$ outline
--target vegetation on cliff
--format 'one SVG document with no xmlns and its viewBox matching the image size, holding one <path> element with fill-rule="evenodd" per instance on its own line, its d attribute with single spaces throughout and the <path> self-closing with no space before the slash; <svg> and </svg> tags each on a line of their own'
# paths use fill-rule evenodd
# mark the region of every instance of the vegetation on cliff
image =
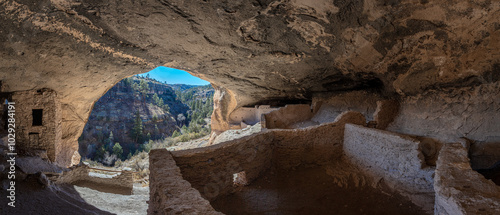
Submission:
<svg viewBox="0 0 500 215">
<path fill-rule="evenodd" d="M 154 143 L 160 143 L 173 144 L 179 141 L 185 141 L 207 135 L 210 131 L 210 117 L 213 110 L 213 89 L 210 85 L 202 86 L 182 85 L 178 84 L 172 85 L 153 79 L 148 76 L 134 76 L 121 80 L 95 103 L 93 110 L 79 140 L 80 147 L 79 151 L 82 157 L 108 165 L 112 165 L 118 160 L 124 160 L 144 151 L 148 153 Z"/>
</svg>

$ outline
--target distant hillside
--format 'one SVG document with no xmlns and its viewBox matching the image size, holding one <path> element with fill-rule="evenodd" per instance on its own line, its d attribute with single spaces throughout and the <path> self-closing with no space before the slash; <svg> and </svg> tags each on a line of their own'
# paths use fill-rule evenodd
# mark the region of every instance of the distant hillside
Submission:
<svg viewBox="0 0 500 215">
<path fill-rule="evenodd" d="M 205 127 L 209 130 L 209 120 L 213 107 L 213 90 L 212 86 L 169 85 L 147 77 L 134 76 L 123 80 L 118 83 L 96 102 L 88 121 L 79 140 L 80 147 L 79 151 L 82 156 L 95 160 L 104 159 L 104 154 L 119 154 L 118 158 L 124 159 L 130 154 L 145 150 L 145 143 L 151 140 L 161 140 L 172 135 L 176 130 L 178 134 L 184 132 L 181 128 L 189 128 L 192 119 L 197 120 L 195 124 L 201 129 Z M 119 148 L 114 146 L 119 142 Z"/>
<path fill-rule="evenodd" d="M 169 84 L 170 87 L 176 91 L 184 91 L 193 87 L 196 87 L 196 85 L 192 85 L 180 84 Z"/>
</svg>

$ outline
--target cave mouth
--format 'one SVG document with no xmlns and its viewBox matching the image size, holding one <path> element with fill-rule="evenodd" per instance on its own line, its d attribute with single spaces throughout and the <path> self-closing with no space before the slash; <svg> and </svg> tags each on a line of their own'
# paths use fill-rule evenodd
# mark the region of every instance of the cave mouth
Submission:
<svg viewBox="0 0 500 215">
<path fill-rule="evenodd" d="M 213 89 L 209 82 L 191 75 L 186 71 L 160 66 L 146 73 L 125 78 L 110 89 L 94 104 L 92 111 L 81 135 L 78 140 L 79 144 L 79 152 L 86 164 L 99 162 L 105 166 L 114 166 L 118 161 L 118 166 L 135 156 L 143 152 L 148 152 L 152 148 L 166 148 L 175 146 L 180 142 L 184 142 L 211 134 L 210 118 L 213 110 Z M 136 170 L 141 168 L 135 166 Z"/>
<path fill-rule="evenodd" d="M 119 203 L 111 199 L 109 206 L 92 200 L 93 196 L 116 196 L 109 199 L 121 198 L 125 201 L 129 198 L 146 199 L 132 206 L 144 211 L 147 207 L 146 201 L 149 196 L 149 151 L 154 148 L 174 148 L 179 144 L 201 138 L 208 139 L 211 129 L 211 117 L 213 109 L 213 98 L 214 90 L 209 82 L 193 76 L 185 71 L 164 67 L 159 67 L 146 73 L 136 75 L 122 79 L 106 92 L 94 105 L 92 111 L 81 135 L 78 139 L 82 165 L 71 171 L 80 176 L 70 180 L 83 199 L 87 200 L 100 209 L 112 212 L 120 212 L 119 208 L 111 206 Z"/>
</svg>

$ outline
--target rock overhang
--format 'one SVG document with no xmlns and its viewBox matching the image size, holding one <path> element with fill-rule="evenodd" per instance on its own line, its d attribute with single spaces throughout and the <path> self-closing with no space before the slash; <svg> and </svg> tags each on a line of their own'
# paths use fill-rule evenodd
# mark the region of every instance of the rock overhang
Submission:
<svg viewBox="0 0 500 215">
<path fill-rule="evenodd" d="M 311 100 L 314 94 L 327 92 L 372 89 L 392 97 L 412 95 L 435 89 L 476 85 L 498 81 L 499 64 L 500 4 L 488 1 L 473 1 L 466 5 L 459 0 L 450 3 L 405 1 L 389 3 L 385 1 L 284 1 L 202 1 L 154 0 L 116 2 L 110 1 L 76 1 L 68 0 L 24 1 L 2 0 L 0 4 L 2 26 L 0 34 L 0 76 L 4 92 L 48 88 L 56 91 L 62 106 L 62 119 L 64 146 L 75 149 L 76 139 L 81 132 L 94 102 L 123 77 L 144 72 L 160 65 L 183 69 L 212 83 L 226 92 L 223 103 L 227 107 L 219 115 L 219 120 L 224 121 L 235 108 L 269 101 L 290 100 Z"/>
</svg>

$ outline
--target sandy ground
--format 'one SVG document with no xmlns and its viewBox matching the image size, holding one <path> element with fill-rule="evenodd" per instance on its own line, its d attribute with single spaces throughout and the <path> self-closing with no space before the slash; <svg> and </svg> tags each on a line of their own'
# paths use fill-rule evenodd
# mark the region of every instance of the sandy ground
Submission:
<svg viewBox="0 0 500 215">
<path fill-rule="evenodd" d="M 102 192 L 91 189 L 86 187 L 74 186 L 75 190 L 79 193 L 81 198 L 88 203 L 101 210 L 109 212 L 114 214 L 127 215 L 132 215 L 147 214 L 148 204 L 145 202 L 149 200 L 149 187 L 143 187 L 139 184 L 134 184 L 133 193 L 132 195 L 122 195 Z"/>
</svg>

